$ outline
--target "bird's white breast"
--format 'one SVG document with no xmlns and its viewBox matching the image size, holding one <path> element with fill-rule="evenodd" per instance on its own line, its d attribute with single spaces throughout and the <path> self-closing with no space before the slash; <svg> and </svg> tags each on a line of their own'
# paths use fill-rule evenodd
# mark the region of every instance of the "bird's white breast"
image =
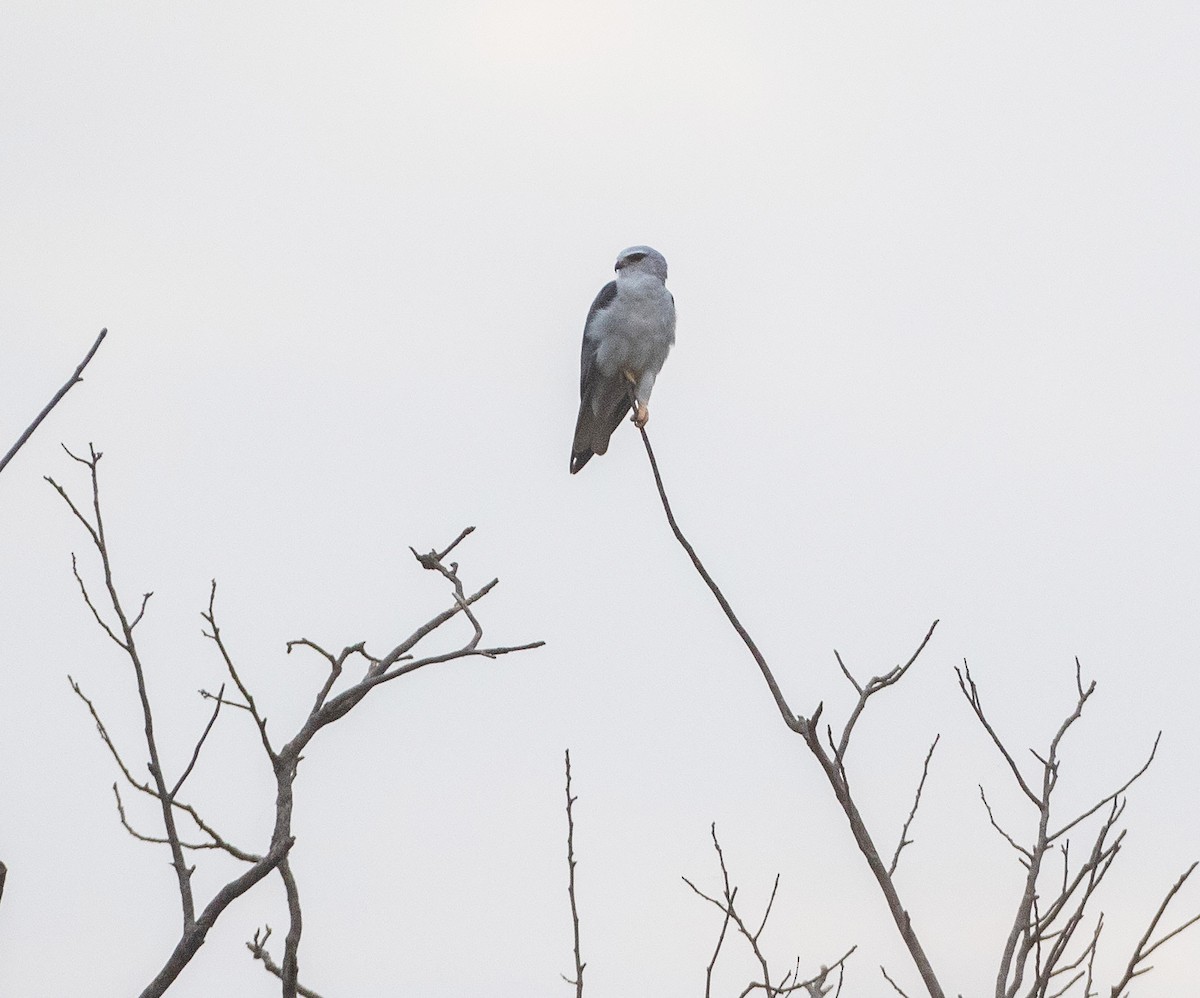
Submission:
<svg viewBox="0 0 1200 998">
<path fill-rule="evenodd" d="M 656 373 L 661 370 L 674 339 L 675 315 L 672 298 L 661 282 L 655 279 L 620 281 L 618 295 L 612 304 L 596 317 L 597 363 L 604 376 L 610 377 L 625 369 L 640 374 L 650 369 Z"/>
</svg>

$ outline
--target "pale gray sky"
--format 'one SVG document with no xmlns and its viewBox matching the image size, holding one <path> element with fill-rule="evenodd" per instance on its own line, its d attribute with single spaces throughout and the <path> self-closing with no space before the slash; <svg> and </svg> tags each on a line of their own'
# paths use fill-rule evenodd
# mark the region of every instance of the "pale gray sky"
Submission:
<svg viewBox="0 0 1200 998">
<path fill-rule="evenodd" d="M 458 555 L 467 583 L 502 578 L 481 616 L 495 642 L 548 641 L 528 656 L 434 668 L 393 685 L 314 743 L 300 775 L 295 865 L 305 903 L 304 979 L 327 996 L 563 995 L 570 962 L 561 750 L 574 754 L 580 892 L 589 995 L 697 995 L 720 921 L 678 879 L 717 885 L 707 826 L 716 820 L 742 897 L 765 899 L 775 871 L 784 875 L 767 947 L 815 968 L 854 944 L 847 995 L 886 996 L 880 962 L 915 994 L 916 978 L 815 764 L 779 722 L 761 679 L 668 533 L 635 432 L 626 426 L 580 476 L 567 475 L 583 316 L 621 248 L 645 241 L 666 254 L 679 313 L 678 343 L 658 382 L 650 428 L 681 522 L 764 649 L 795 707 L 843 717 L 849 701 L 832 648 L 864 678 L 908 656 L 935 616 L 943 622 L 916 672 L 863 720 L 850 771 L 881 843 L 897 835 L 929 739 L 944 735 L 899 882 L 947 988 L 970 995 L 988 991 L 1022 870 L 985 822 L 975 786 L 983 781 L 1017 834 L 1033 826 L 955 690 L 952 668 L 966 656 L 1013 747 L 1043 746 L 1072 702 L 1074 655 L 1101 687 L 1065 751 L 1064 808 L 1107 790 L 1134 769 L 1162 727 L 1160 759 L 1130 796 L 1127 844 L 1106 888 L 1105 974 L 1122 964 L 1165 888 L 1200 851 L 1197 643 L 1200 329 L 1200 9 L 1190 3 L 1056 5 L 586 4 L 517 2 L 338 7 L 9 3 L 0 15 L 0 443 L 5 447 L 73 369 L 102 324 L 111 332 L 86 377 L 0 479 L 0 856 L 11 868 L 0 916 L 0 994 L 136 994 L 162 963 L 178 926 L 166 853 L 129 840 L 111 807 L 112 767 L 64 676 L 77 677 L 132 753 L 140 733 L 126 667 L 81 606 L 68 559 L 86 540 L 41 476 L 85 487 L 57 444 L 100 446 L 111 541 L 124 592 L 156 591 L 142 632 L 170 762 L 179 767 L 208 711 L 193 691 L 222 681 L 198 618 L 215 575 L 224 630 L 280 732 L 305 710 L 322 676 L 317 662 L 283 655 L 287 638 L 384 646 L 446 601 L 408 555 L 479 527 Z M 268 774 L 244 718 L 228 717 L 191 783 L 194 798 L 252 849 L 266 842 Z M 285 927 L 282 894 L 273 882 L 228 911 L 172 994 L 269 996 L 277 990 L 241 945 L 259 924 Z M 1162 952 L 1143 995 L 1184 995 L 1199 973 L 1196 936 Z M 754 969 L 739 952 L 721 980 L 734 994 Z M 202 855 L 202 892 L 229 869 Z M 1175 915 L 1200 907 L 1194 884 Z"/>
</svg>

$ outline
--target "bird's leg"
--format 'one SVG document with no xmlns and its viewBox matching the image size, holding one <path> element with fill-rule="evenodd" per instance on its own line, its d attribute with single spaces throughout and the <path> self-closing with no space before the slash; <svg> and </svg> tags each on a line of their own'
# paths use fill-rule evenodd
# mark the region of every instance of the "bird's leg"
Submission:
<svg viewBox="0 0 1200 998">
<path fill-rule="evenodd" d="M 636 387 L 638 383 L 638 378 L 632 370 L 625 369 L 621 372 L 630 385 L 630 396 L 634 411 L 632 421 L 640 430 L 647 425 L 649 418 L 648 406 L 636 397 Z"/>
</svg>

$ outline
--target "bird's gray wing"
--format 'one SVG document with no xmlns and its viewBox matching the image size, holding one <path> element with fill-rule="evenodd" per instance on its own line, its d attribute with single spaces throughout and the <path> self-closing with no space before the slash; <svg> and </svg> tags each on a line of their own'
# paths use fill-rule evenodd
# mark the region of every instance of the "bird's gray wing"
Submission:
<svg viewBox="0 0 1200 998">
<path fill-rule="evenodd" d="M 613 303 L 617 296 L 617 285 L 615 280 L 605 285 L 596 296 L 587 314 L 581 350 L 580 405 L 573 440 L 570 468 L 572 474 L 576 473 L 597 453 L 603 453 L 607 446 L 607 439 L 619 424 L 629 406 L 608 419 L 596 415 L 594 403 L 597 395 L 611 389 L 595 363 L 601 340 L 595 334 L 594 319 Z M 602 412 L 610 406 L 602 405 Z"/>
<path fill-rule="evenodd" d="M 589 333 L 593 327 L 593 321 L 597 314 L 610 306 L 617 296 L 617 285 L 615 280 L 609 282 L 600 290 L 590 306 L 585 323 L 581 352 L 580 394 L 582 399 L 586 393 L 586 388 L 592 375 L 599 341 Z"/>
</svg>

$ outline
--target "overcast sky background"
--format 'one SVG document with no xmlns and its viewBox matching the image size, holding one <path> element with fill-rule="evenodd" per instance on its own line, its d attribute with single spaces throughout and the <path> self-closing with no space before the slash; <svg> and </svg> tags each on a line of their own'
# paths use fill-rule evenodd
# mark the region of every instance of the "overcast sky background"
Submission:
<svg viewBox="0 0 1200 998">
<path fill-rule="evenodd" d="M 892 849 L 933 733 L 943 736 L 898 883 L 945 987 L 989 994 L 1023 870 L 985 821 L 976 784 L 984 782 L 1007 829 L 1026 838 L 1035 824 L 955 688 L 953 668 L 966 657 L 1013 749 L 1044 746 L 1073 703 L 1073 657 L 1100 688 L 1064 750 L 1062 816 L 1123 782 L 1164 730 L 1158 761 L 1130 794 L 1127 842 L 1103 895 L 1102 983 L 1112 981 L 1168 885 L 1200 853 L 1197 517 L 1200 350 L 1200 8 L 1193 3 L 1081 4 L 549 3 L 385 5 L 7 3 L 0 18 L 0 445 L 6 448 L 77 364 L 102 325 L 111 331 L 89 371 L 0 478 L 0 856 L 10 867 L 0 918 L 0 994 L 136 994 L 160 967 L 178 933 L 178 905 L 165 851 L 130 840 L 113 813 L 113 767 L 65 676 L 79 679 L 132 759 L 141 732 L 129 668 L 80 604 L 69 553 L 98 581 L 85 536 L 42 475 L 86 496 L 82 472 L 58 447 L 97 445 L 117 582 L 130 599 L 155 591 L 140 632 L 169 767 L 178 773 L 209 711 L 194 691 L 223 681 L 199 617 L 215 576 L 222 629 L 279 736 L 296 726 L 324 677 L 318 659 L 283 653 L 287 638 L 385 649 L 447 603 L 446 588 L 410 558 L 477 525 L 457 554 L 467 585 L 502 579 L 479 613 L 492 643 L 548 642 L 535 653 L 434 667 L 381 689 L 312 744 L 298 779 L 294 863 L 305 905 L 302 979 L 326 996 L 566 995 L 570 955 L 561 752 L 574 756 L 579 890 L 589 996 L 698 995 L 721 918 L 680 882 L 718 887 L 708 828 L 716 820 L 741 902 L 761 906 L 777 871 L 783 878 L 765 944 L 781 970 L 796 954 L 813 970 L 855 944 L 845 995 L 889 995 L 880 963 L 913 995 L 918 980 L 816 764 L 779 720 L 762 679 L 668 532 L 636 433 L 626 426 L 580 476 L 567 475 L 583 317 L 622 247 L 645 241 L 668 257 L 679 340 L 657 385 L 649 428 L 681 523 L 770 660 L 794 708 L 841 721 L 851 701 L 832 649 L 863 679 L 907 658 L 935 617 L 942 625 L 911 676 L 865 715 L 850 757 L 851 779 L 881 848 Z M 272 818 L 269 770 L 245 718 L 229 712 L 189 784 L 193 802 L 246 849 L 264 850 Z M 262 923 L 285 932 L 283 893 L 274 878 L 228 911 L 171 994 L 269 996 L 278 990 L 242 945 Z M 1162 950 L 1138 995 L 1190 994 L 1200 969 L 1196 934 Z M 721 993 L 737 994 L 755 968 L 730 940 Z M 235 869 L 204 853 L 195 881 L 203 899 Z M 1200 885 L 1190 885 L 1169 923 L 1200 909 Z"/>
</svg>

